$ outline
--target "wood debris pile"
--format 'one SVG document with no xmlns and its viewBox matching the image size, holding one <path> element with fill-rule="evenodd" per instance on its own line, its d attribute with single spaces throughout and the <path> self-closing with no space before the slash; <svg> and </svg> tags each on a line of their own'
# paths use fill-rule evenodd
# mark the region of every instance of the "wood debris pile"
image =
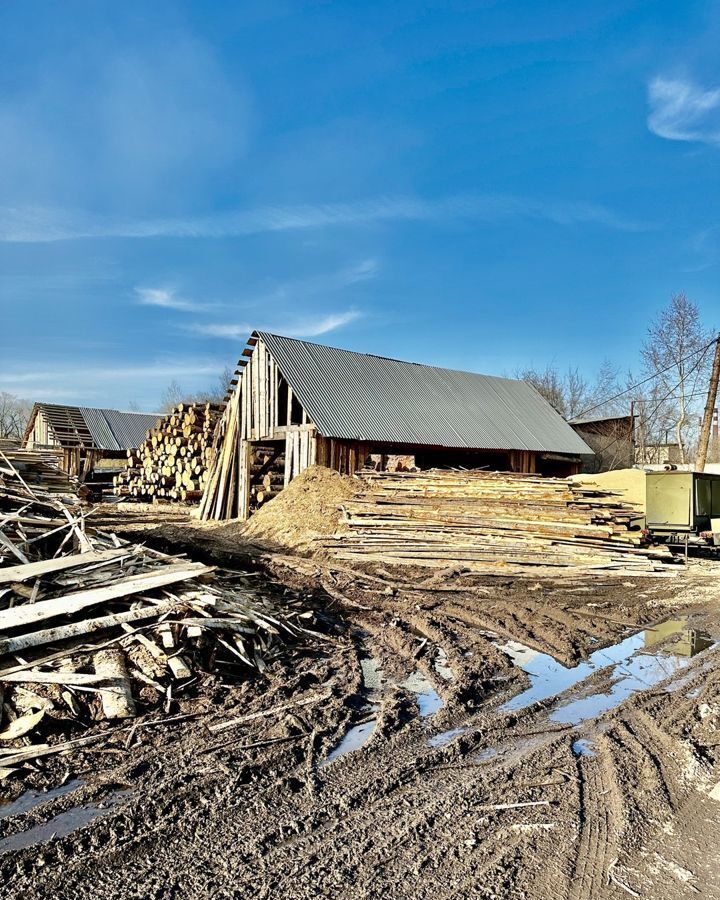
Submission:
<svg viewBox="0 0 720 900">
<path fill-rule="evenodd" d="M 212 458 L 213 435 L 222 407 L 211 403 L 179 404 L 150 431 L 138 450 L 129 450 L 127 468 L 113 479 L 116 494 L 146 500 L 157 498 L 193 502 L 201 498 L 207 479 L 208 467 Z"/>
<path fill-rule="evenodd" d="M 631 575 L 670 574 L 667 564 L 675 559 L 666 547 L 649 545 L 637 521 L 640 513 L 608 491 L 562 479 L 520 474 L 436 470 L 414 473 L 362 473 L 360 490 L 344 507 L 344 517 L 334 537 L 318 545 L 337 559 L 442 568 L 458 563 L 476 572 L 518 574 L 564 574 L 581 569 Z"/>
<path fill-rule="evenodd" d="M 90 530 L 78 502 L 29 484 L 5 460 L 0 479 L 0 778 L 13 773 L 19 765 L 62 747 L 62 736 L 101 719 L 129 718 L 158 704 L 169 710 L 175 696 L 205 673 L 262 671 L 291 644 L 307 636 L 314 617 L 297 596 L 283 597 L 281 601 L 243 586 L 243 575 L 217 572 L 215 568 L 120 541 L 115 535 Z"/>
</svg>

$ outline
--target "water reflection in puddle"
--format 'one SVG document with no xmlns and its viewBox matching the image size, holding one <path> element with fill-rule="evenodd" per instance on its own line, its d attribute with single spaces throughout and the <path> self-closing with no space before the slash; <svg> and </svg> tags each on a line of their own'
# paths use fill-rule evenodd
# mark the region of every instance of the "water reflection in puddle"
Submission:
<svg viewBox="0 0 720 900">
<path fill-rule="evenodd" d="M 320 764 L 320 768 L 332 762 L 336 759 L 361 748 L 371 737 L 376 725 L 376 718 L 371 720 L 357 725 L 350 728 L 336 748 L 332 750 L 326 758 Z"/>
<path fill-rule="evenodd" d="M 361 748 L 372 738 L 377 722 L 377 714 L 383 692 L 387 686 L 397 686 L 407 689 L 415 695 L 420 718 L 426 719 L 434 715 L 444 706 L 444 702 L 433 686 L 431 681 L 421 671 L 416 671 L 400 683 L 387 678 L 377 661 L 368 656 L 360 660 L 363 677 L 363 684 L 369 702 L 363 711 L 366 715 L 373 714 L 368 720 L 349 728 L 339 743 L 319 765 L 322 767 L 345 755 Z M 452 680 L 452 672 L 448 669 Z M 435 665 L 437 671 L 438 660 Z"/>
<path fill-rule="evenodd" d="M 495 644 L 529 675 L 531 683 L 528 689 L 508 701 L 501 707 L 502 711 L 521 710 L 537 702 L 555 697 L 584 681 L 596 672 L 605 669 L 610 669 L 608 676 L 613 685 L 609 690 L 565 701 L 550 713 L 550 721 L 575 725 L 610 710 L 632 695 L 673 677 L 688 665 L 691 657 L 713 645 L 709 634 L 687 628 L 687 619 L 674 619 L 632 635 L 612 646 L 595 651 L 588 660 L 572 668 L 565 667 L 552 657 L 513 641 Z M 672 643 L 665 643 L 667 639 L 679 634 L 679 639 Z"/>
<path fill-rule="evenodd" d="M 35 826 L 27 830 L 0 840 L 0 854 L 6 853 L 34 846 L 48 841 L 54 838 L 66 836 L 90 823 L 94 820 L 110 813 L 112 807 L 132 791 L 128 790 L 114 791 L 104 802 L 103 807 L 94 805 L 74 807 L 55 816 L 46 823 Z"/>
<path fill-rule="evenodd" d="M 594 744 L 589 739 L 581 738 L 576 740 L 572 744 L 572 751 L 574 755 L 578 757 L 582 756 L 593 757 L 596 755 L 594 748 Z"/>
<path fill-rule="evenodd" d="M 447 655 L 442 648 L 438 648 L 436 656 L 433 663 L 433 668 L 435 672 L 439 677 L 448 682 L 454 681 L 455 677 L 452 669 L 449 664 Z"/>
<path fill-rule="evenodd" d="M 467 727 L 458 727 L 430 737 L 427 741 L 427 745 L 433 748 L 442 747 L 458 736 L 465 733 L 468 729 Z"/>
<path fill-rule="evenodd" d="M 0 802 L 0 820 L 27 812 L 66 794 L 70 793 L 80 787 L 84 782 L 79 779 L 73 779 L 62 785 L 46 792 L 42 792 L 28 789 L 13 802 Z"/>
</svg>

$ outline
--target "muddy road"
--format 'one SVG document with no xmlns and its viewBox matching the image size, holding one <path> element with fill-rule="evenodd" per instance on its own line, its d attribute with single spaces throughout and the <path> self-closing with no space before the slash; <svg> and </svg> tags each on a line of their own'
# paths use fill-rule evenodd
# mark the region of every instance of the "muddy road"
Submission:
<svg viewBox="0 0 720 900">
<path fill-rule="evenodd" d="M 716 861 L 720 824 L 720 649 L 720 608 L 717 603 L 720 566 L 703 566 L 678 579 L 514 580 L 447 572 L 416 589 L 406 572 L 327 573 L 308 560 L 276 558 L 260 577 L 303 588 L 324 611 L 325 634 L 255 680 L 235 683 L 210 675 L 181 697 L 157 727 L 146 721 L 39 767 L 27 776 L 32 792 L 6 781 L 0 813 L 0 895 L 4 898 L 247 898 L 251 897 L 518 898 L 720 897 L 720 867 Z M 209 727 L 240 717 L 242 722 L 214 732 Z"/>
</svg>

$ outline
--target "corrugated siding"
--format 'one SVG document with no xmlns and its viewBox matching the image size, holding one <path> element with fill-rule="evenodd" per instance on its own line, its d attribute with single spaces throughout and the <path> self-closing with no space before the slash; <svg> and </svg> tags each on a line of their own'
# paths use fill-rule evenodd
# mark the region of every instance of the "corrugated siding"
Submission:
<svg viewBox="0 0 720 900">
<path fill-rule="evenodd" d="M 280 370 L 323 436 L 343 439 L 480 449 L 514 449 L 577 455 L 593 452 L 567 423 L 532 386 L 524 382 L 427 366 L 353 352 L 283 337 L 263 332 L 258 332 L 277 362 Z"/>
</svg>

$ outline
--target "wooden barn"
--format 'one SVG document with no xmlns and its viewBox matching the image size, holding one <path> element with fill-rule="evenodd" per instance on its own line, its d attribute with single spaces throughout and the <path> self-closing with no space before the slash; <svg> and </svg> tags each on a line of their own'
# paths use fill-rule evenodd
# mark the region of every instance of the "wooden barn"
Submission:
<svg viewBox="0 0 720 900">
<path fill-rule="evenodd" d="M 108 477 L 125 465 L 127 457 L 127 450 L 136 449 L 144 441 L 147 431 L 158 422 L 159 415 L 43 403 L 37 403 L 33 406 L 22 444 L 29 448 L 60 448 L 62 452 L 62 467 L 68 474 L 79 477 L 82 482 L 88 480 L 97 469 L 106 469 Z"/>
<path fill-rule="evenodd" d="M 305 468 L 317 463 L 348 475 L 368 465 L 381 468 L 456 466 L 565 476 L 579 471 L 582 456 L 593 452 L 541 395 L 527 382 L 440 368 L 349 351 L 257 331 L 247 341 L 219 431 L 216 458 L 200 508 L 203 518 L 247 518 L 253 509 L 276 494 Z"/>
</svg>

